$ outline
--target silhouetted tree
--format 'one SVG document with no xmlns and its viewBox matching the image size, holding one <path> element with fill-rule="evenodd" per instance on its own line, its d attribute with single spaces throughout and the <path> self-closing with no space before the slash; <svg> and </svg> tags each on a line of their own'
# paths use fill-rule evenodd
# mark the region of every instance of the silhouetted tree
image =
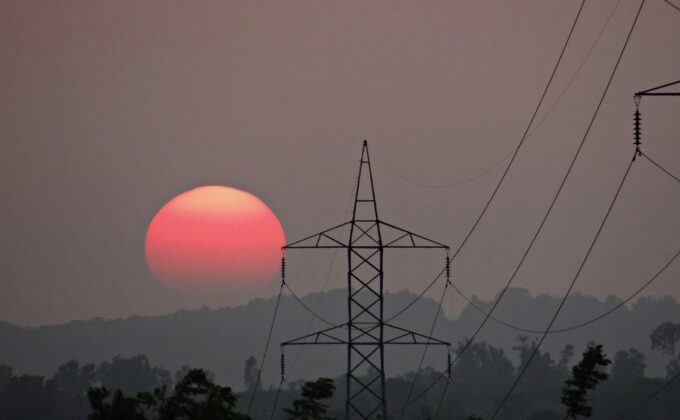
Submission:
<svg viewBox="0 0 680 420">
<path fill-rule="evenodd" d="M 567 407 L 567 418 L 575 419 L 579 415 L 590 417 L 593 410 L 588 404 L 586 397 L 588 391 L 593 389 L 602 381 L 606 380 L 609 376 L 606 371 L 600 370 L 607 367 L 611 362 L 604 353 L 601 345 L 590 346 L 583 354 L 582 360 L 572 368 L 572 376 L 565 382 L 565 386 L 562 390 L 561 402 Z"/>
<path fill-rule="evenodd" d="M 82 393 L 90 387 L 95 376 L 95 369 L 93 364 L 88 364 L 81 367 L 78 362 L 74 360 L 70 360 L 70 361 L 60 366 L 52 378 L 52 379 L 56 384 L 58 389 L 69 396 L 74 396 Z"/>
<path fill-rule="evenodd" d="M 508 411 L 511 406 L 517 410 L 512 417 L 519 418 L 525 418 L 531 414 L 530 408 L 536 411 L 549 409 L 555 406 L 553 402 L 555 397 L 560 391 L 568 374 L 567 363 L 574 348 L 565 347 L 562 354 L 563 363 L 556 363 L 552 358 L 549 352 L 537 350 L 537 342 L 528 340 L 526 336 L 517 337 L 518 344 L 512 348 L 519 352 L 520 366 L 524 366 L 528 363 L 522 379 L 517 388 L 515 404 L 508 404 L 509 408 L 503 409 Z M 522 403 L 521 396 L 527 401 Z M 534 353 L 533 360 L 529 361 Z"/>
<path fill-rule="evenodd" d="M 302 390 L 302 398 L 298 399 L 293 402 L 293 409 L 283 409 L 289 415 L 288 419 L 305 420 L 329 420 L 333 418 L 327 416 L 328 406 L 322 403 L 321 400 L 330 399 L 333 395 L 335 388 L 333 380 L 328 378 L 320 378 L 315 381 L 310 381 L 305 383 Z"/>
<path fill-rule="evenodd" d="M 114 392 L 112 397 L 110 391 L 103 387 L 98 387 L 94 388 L 90 388 L 87 393 L 92 410 L 88 420 L 148 420 L 138 399 L 124 396 L 123 392 L 119 389 Z"/>
<path fill-rule="evenodd" d="M 680 373 L 680 362 L 678 358 L 676 358 L 671 360 L 668 364 L 666 368 L 668 378 L 671 378 Z"/>
<path fill-rule="evenodd" d="M 174 376 L 175 380 L 175 383 L 179 383 L 192 369 L 192 368 L 186 365 L 182 365 L 180 369 L 176 371 Z M 207 369 L 203 369 L 208 379 L 213 382 L 215 381 L 215 376 L 213 372 Z"/>
<path fill-rule="evenodd" d="M 244 373 L 244 384 L 247 390 L 252 390 L 258 383 L 257 378 L 259 373 L 256 360 L 254 356 L 250 356 L 245 362 Z"/>
<path fill-rule="evenodd" d="M 650 335 L 652 350 L 659 350 L 669 355 L 674 359 L 676 356 L 676 344 L 680 339 L 680 324 L 675 324 L 671 322 L 664 322 L 655 328 Z"/>
<path fill-rule="evenodd" d="M 236 399 L 232 392 L 231 388 L 217 385 L 210 379 L 205 370 L 199 369 L 190 369 L 181 381 L 175 385 L 173 395 L 163 400 L 165 392 L 163 388 L 157 389 L 153 395 L 143 394 L 139 398 L 148 401 L 161 398 L 157 403 L 159 420 L 248 420 L 248 416 L 234 411 Z"/>
<path fill-rule="evenodd" d="M 45 381 L 43 377 L 31 375 L 23 375 L 19 376 L 12 376 L 9 382 L 6 386 L 0 401 L 0 419 L 4 420 L 27 419 L 52 419 L 57 418 L 61 410 L 58 406 L 59 400 L 54 383 L 50 381 Z"/>
<path fill-rule="evenodd" d="M 563 367 L 566 367 L 569 363 L 574 354 L 574 346 L 570 344 L 567 344 L 563 349 L 560 354 L 559 365 Z"/>
<path fill-rule="evenodd" d="M 615 354 L 611 372 L 613 379 L 619 381 L 634 382 L 644 378 L 644 375 L 646 367 L 646 356 L 634 348 L 632 348 L 627 351 L 619 351 Z"/>
<path fill-rule="evenodd" d="M 110 362 L 105 362 L 101 363 L 96 372 L 96 378 L 102 386 L 110 390 L 120 389 L 129 395 L 171 384 L 172 380 L 170 372 L 162 368 L 152 367 L 146 356 L 141 355 L 130 358 L 124 358 L 117 356 Z"/>
<path fill-rule="evenodd" d="M 12 367 L 3 365 L 0 365 L 0 394 L 4 392 L 6 388 L 9 384 L 13 376 L 13 371 Z"/>
<path fill-rule="evenodd" d="M 89 420 L 143 420 L 147 419 L 170 420 L 249 420 L 248 416 L 234 411 L 236 398 L 229 387 L 225 387 L 215 384 L 204 369 L 190 369 L 174 387 L 172 394 L 168 396 L 168 385 L 163 385 L 151 391 L 137 393 L 136 397 L 126 397 L 121 390 L 116 390 L 110 399 L 110 391 L 103 387 L 91 388 L 88 392 L 88 397 L 93 410 Z"/>
<path fill-rule="evenodd" d="M 548 409 L 545 409 L 533 412 L 526 420 L 563 420 L 563 417 L 559 415 L 552 410 Z"/>
</svg>

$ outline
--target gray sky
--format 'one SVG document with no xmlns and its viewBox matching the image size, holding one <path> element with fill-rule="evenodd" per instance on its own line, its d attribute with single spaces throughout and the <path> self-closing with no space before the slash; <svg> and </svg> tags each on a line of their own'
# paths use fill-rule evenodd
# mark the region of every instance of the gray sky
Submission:
<svg viewBox="0 0 680 420">
<path fill-rule="evenodd" d="M 0 204 L 0 319 L 24 325 L 52 324 L 75 319 L 165 313 L 184 307 L 233 305 L 252 299 L 253 292 L 230 290 L 208 296 L 167 291 L 148 271 L 144 258 L 145 229 L 156 211 L 174 195 L 199 184 L 225 184 L 257 194 L 279 217 L 289 240 L 344 221 L 363 138 L 369 139 L 381 215 L 387 220 L 457 247 L 503 171 L 501 166 L 473 182 L 450 189 L 425 188 L 403 181 L 375 159 L 380 159 L 405 176 L 428 184 L 451 184 L 484 171 L 512 150 L 520 139 L 579 6 L 577 1 L 321 2 L 253 2 L 23 1 L 0 1 L 0 183 L 3 198 Z M 536 293 L 562 294 L 576 270 L 632 154 L 632 92 L 680 79 L 680 14 L 660 0 L 648 0 L 604 105 L 557 206 L 515 283 Z M 454 277 L 464 291 L 489 299 L 504 285 L 537 226 L 585 130 L 640 2 L 622 0 L 598 44 L 552 112 L 526 143 L 492 207 L 456 263 Z M 680 186 L 642 160 L 634 165 L 629 181 L 576 288 L 583 293 L 626 296 L 661 267 L 680 246 Z M 644 149 L 676 173 L 680 172 L 679 98 L 645 98 L 642 104 Z M 579 67 L 617 1 L 588 1 L 539 118 L 557 98 Z M 440 268 L 444 255 L 414 254 L 397 259 L 397 254 L 388 256 L 387 289 L 419 291 Z M 324 253 L 290 255 L 291 284 L 300 294 L 321 289 L 333 255 Z M 680 266 L 676 263 L 647 292 L 680 297 Z M 331 271 L 328 287 L 344 286 L 341 257 Z M 276 282 L 256 294 L 265 297 L 277 290 Z M 454 312 L 463 302 L 453 298 L 446 307 Z"/>
</svg>

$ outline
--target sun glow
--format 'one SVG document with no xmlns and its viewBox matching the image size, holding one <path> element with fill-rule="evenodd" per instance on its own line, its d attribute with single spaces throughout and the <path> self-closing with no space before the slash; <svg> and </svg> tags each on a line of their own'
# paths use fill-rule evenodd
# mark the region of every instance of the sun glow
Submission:
<svg viewBox="0 0 680 420">
<path fill-rule="evenodd" d="M 145 247 L 147 262 L 152 272 L 167 285 L 182 287 L 195 287 L 203 285 L 258 285 L 271 280 L 279 269 L 280 249 L 286 240 L 280 223 L 272 211 L 259 199 L 250 193 L 233 188 L 220 186 L 205 186 L 190 190 L 173 198 L 155 215 L 148 228 Z"/>
</svg>

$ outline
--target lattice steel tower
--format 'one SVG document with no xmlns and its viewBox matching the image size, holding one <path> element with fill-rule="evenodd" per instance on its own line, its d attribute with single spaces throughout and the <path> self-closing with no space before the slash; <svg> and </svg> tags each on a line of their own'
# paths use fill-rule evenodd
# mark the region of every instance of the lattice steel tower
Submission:
<svg viewBox="0 0 680 420">
<path fill-rule="evenodd" d="M 352 220 L 287 245 L 283 249 L 345 249 L 347 253 L 348 319 L 346 323 L 282 343 L 282 347 L 294 345 L 346 345 L 347 351 L 346 418 L 386 418 L 386 407 L 384 357 L 385 345 L 444 345 L 450 347 L 450 343 L 408 330 L 385 322 L 383 294 L 384 286 L 384 250 L 389 249 L 408 249 L 429 248 L 446 250 L 447 273 L 449 264 L 448 246 L 379 220 L 367 143 L 364 139 L 354 201 Z M 349 238 L 343 240 L 343 233 L 349 229 Z"/>
</svg>

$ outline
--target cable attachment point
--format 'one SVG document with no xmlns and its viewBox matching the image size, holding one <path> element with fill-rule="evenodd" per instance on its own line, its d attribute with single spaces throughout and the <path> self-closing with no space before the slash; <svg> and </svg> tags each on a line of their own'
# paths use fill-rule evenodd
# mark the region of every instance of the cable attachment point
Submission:
<svg viewBox="0 0 680 420">
<path fill-rule="evenodd" d="M 643 155 L 640 149 L 641 143 L 641 115 L 637 106 L 636 105 L 636 110 L 634 116 L 634 144 L 636 147 L 636 151 L 633 160 L 637 157 Z M 638 103 L 640 102 L 635 102 Z"/>
<path fill-rule="evenodd" d="M 446 285 L 447 287 L 452 284 L 451 283 L 450 279 L 451 277 L 450 267 L 451 259 L 447 252 L 446 259 Z"/>
<path fill-rule="evenodd" d="M 281 260 L 281 276 L 282 286 L 285 285 L 286 267 L 286 262 L 285 255 L 282 255 Z"/>
<path fill-rule="evenodd" d="M 451 355 L 450 351 L 447 351 L 447 373 L 448 381 L 450 382 L 452 378 L 452 364 Z"/>
<path fill-rule="evenodd" d="M 285 355 L 282 349 L 281 356 L 280 366 L 281 374 L 281 381 L 284 382 L 285 382 Z"/>
</svg>

